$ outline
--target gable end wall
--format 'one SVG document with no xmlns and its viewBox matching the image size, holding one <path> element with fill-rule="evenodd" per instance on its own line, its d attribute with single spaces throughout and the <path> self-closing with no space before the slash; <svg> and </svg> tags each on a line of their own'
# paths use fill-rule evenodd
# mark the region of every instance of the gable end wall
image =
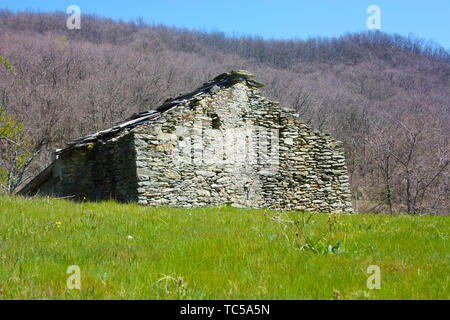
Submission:
<svg viewBox="0 0 450 320">
<path fill-rule="evenodd" d="M 207 95 L 199 99 L 194 99 L 163 114 L 161 118 L 149 124 L 134 129 L 135 136 L 138 202 L 147 205 L 183 206 L 187 207 L 229 204 L 238 207 L 269 208 L 329 212 L 341 211 L 351 212 L 349 185 L 343 147 L 341 143 L 308 127 L 295 118 L 292 111 L 280 108 L 277 104 L 262 97 L 259 91 L 238 83 L 231 87 L 221 89 L 213 95 Z M 240 150 L 230 153 L 225 150 L 233 147 L 233 141 L 226 142 L 227 132 L 248 130 L 251 142 L 241 143 Z M 278 136 L 278 149 L 265 146 L 262 138 L 264 134 Z M 223 144 L 223 161 L 208 161 L 212 150 Z M 248 150 L 253 150 L 256 160 L 248 155 Z M 276 168 L 270 163 L 277 159 Z M 268 150 L 269 156 L 260 149 Z M 276 159 L 272 157 L 275 153 L 279 155 Z"/>
</svg>

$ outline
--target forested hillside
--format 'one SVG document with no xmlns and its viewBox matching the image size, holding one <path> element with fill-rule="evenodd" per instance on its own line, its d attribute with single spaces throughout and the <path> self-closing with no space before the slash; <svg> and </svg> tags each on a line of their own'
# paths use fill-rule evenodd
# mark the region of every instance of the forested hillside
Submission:
<svg viewBox="0 0 450 320">
<path fill-rule="evenodd" d="M 145 24 L 140 20 L 129 23 L 83 15 L 81 30 L 68 30 L 64 13 L 13 13 L 3 10 L 0 14 L 0 54 L 15 68 L 12 74 L 4 69 L 0 70 L 0 104 L 22 121 L 34 142 L 42 148 L 41 156 L 34 161 L 30 175 L 48 164 L 50 150 L 60 147 L 74 138 L 100 130 L 126 118 L 133 113 L 154 108 L 167 98 L 195 88 L 218 74 L 234 69 L 245 69 L 254 74 L 257 80 L 265 84 L 264 93 L 285 107 L 296 109 L 304 122 L 345 142 L 352 192 L 358 192 L 361 210 L 374 212 L 419 214 L 424 213 L 449 214 L 450 71 L 450 53 L 436 44 L 411 37 L 372 32 L 344 35 L 338 38 L 319 38 L 290 41 L 266 40 L 255 37 L 230 38 L 220 33 L 209 33 Z"/>
</svg>

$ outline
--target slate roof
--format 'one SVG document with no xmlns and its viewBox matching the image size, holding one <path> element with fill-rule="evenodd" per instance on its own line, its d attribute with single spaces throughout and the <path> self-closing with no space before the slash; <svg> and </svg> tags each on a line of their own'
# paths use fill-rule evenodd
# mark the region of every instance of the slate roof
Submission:
<svg viewBox="0 0 450 320">
<path fill-rule="evenodd" d="M 260 88 L 264 85 L 253 80 L 253 75 L 243 70 L 238 70 L 222 74 L 193 91 L 179 96 L 175 98 L 169 98 L 161 105 L 154 110 L 151 110 L 134 114 L 123 122 L 111 128 L 94 133 L 72 141 L 64 148 L 56 150 L 57 155 L 67 152 L 75 148 L 84 146 L 90 143 L 103 140 L 108 140 L 124 130 L 133 128 L 140 125 L 159 118 L 161 114 L 168 111 L 193 99 L 198 98 L 207 93 L 214 93 L 213 87 L 228 87 L 240 82 L 244 83 L 251 87 Z"/>
</svg>

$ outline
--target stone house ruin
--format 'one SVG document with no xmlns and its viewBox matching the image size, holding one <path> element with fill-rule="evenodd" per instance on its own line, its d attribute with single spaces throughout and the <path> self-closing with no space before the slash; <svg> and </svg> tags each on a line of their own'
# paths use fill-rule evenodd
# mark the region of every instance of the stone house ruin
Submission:
<svg viewBox="0 0 450 320">
<path fill-rule="evenodd" d="M 60 197 L 73 196 L 77 198 L 95 201 L 113 198 L 122 202 L 136 202 L 143 205 L 188 207 L 226 205 L 251 208 L 263 208 L 331 212 L 352 212 L 347 171 L 342 143 L 306 126 L 298 119 L 294 111 L 279 107 L 277 103 L 264 98 L 260 92 L 261 84 L 253 80 L 253 76 L 246 71 L 233 71 L 219 76 L 190 93 L 166 101 L 155 110 L 135 114 L 124 122 L 112 128 L 75 140 L 64 148 L 55 151 L 53 162 L 19 192 L 25 195 L 50 195 Z"/>
</svg>

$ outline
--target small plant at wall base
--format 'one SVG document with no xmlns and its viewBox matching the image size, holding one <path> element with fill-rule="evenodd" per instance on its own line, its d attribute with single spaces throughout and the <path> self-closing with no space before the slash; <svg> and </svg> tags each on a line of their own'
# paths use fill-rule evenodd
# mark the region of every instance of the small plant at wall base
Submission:
<svg viewBox="0 0 450 320">
<path fill-rule="evenodd" d="M 287 219 L 280 217 L 284 214 L 276 215 L 271 219 L 278 224 L 283 237 L 287 239 L 288 243 L 298 248 L 303 251 L 311 251 L 315 254 L 325 255 L 328 254 L 338 254 L 342 252 L 342 242 L 335 239 L 335 230 L 338 224 L 338 217 L 335 213 L 328 216 L 325 225 L 314 226 L 318 222 L 312 219 L 316 213 L 301 213 L 300 218 L 297 213 L 290 214 L 286 213 Z"/>
</svg>

